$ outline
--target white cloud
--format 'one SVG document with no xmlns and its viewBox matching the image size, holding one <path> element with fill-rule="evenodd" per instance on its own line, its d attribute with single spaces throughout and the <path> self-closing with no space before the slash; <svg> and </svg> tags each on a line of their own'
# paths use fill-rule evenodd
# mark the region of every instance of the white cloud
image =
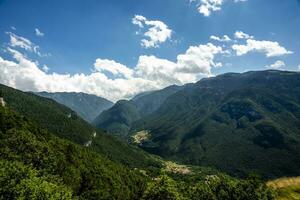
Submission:
<svg viewBox="0 0 300 200">
<path fill-rule="evenodd" d="M 39 67 L 38 63 L 34 62 L 27 58 L 19 51 L 12 49 L 13 45 L 7 48 L 7 51 L 13 56 L 16 61 L 6 60 L 0 57 L 0 82 L 7 85 L 23 90 L 57 92 L 83 92 L 96 95 L 101 96 L 113 101 L 125 98 L 129 98 L 141 92 L 152 90 L 160 89 L 173 84 L 181 85 L 187 83 L 198 81 L 202 77 L 207 77 L 212 76 L 212 69 L 222 67 L 224 63 L 217 61 L 219 56 L 224 56 L 231 55 L 227 45 L 219 46 L 209 43 L 195 46 L 190 46 L 184 53 L 177 55 L 176 60 L 172 61 L 151 55 L 141 55 L 138 59 L 137 65 L 131 68 L 113 60 L 98 58 L 96 59 L 91 73 L 87 74 L 65 74 L 49 73 L 49 69 L 47 65 Z M 241 45 L 236 44 L 231 47 L 238 55 L 243 55 L 249 52 L 260 52 L 266 54 L 267 57 L 277 56 L 292 53 L 281 46 L 277 42 L 263 41 L 258 41 L 253 39 L 241 40 L 247 44 Z M 30 41 L 25 38 L 19 39 L 14 42 L 16 48 L 18 47 L 23 49 L 34 46 Z M 285 65 L 280 60 L 269 66 L 273 68 L 279 68 Z M 221 40 L 227 40 L 226 37 L 219 37 L 213 36 Z M 145 22 L 140 25 L 146 26 Z M 23 43 L 18 42 L 23 40 Z"/>
<path fill-rule="evenodd" d="M 231 40 L 229 36 L 227 35 L 223 35 L 223 37 L 221 38 L 217 36 L 212 35 L 211 37 L 210 35 L 210 39 L 213 40 L 221 42 L 230 42 Z"/>
<path fill-rule="evenodd" d="M 268 65 L 267 64 L 266 68 L 273 69 L 278 69 L 286 66 L 284 61 L 280 60 L 277 60 L 274 64 Z"/>
<path fill-rule="evenodd" d="M 199 7 L 198 8 L 199 13 L 200 13 L 207 17 L 211 15 L 211 12 L 217 11 L 221 10 L 221 7 L 223 3 L 223 0 L 201 0 L 201 3 Z"/>
<path fill-rule="evenodd" d="M 161 86 L 159 87 L 164 87 L 173 84 L 181 84 L 185 83 L 185 80 L 182 80 L 177 71 L 177 67 L 176 63 L 170 61 L 165 59 L 161 59 L 154 56 L 150 56 L 142 55 L 141 57 L 140 55 L 135 71 L 135 75 L 138 77 L 152 81 L 157 85 Z"/>
<path fill-rule="evenodd" d="M 33 51 L 34 49 L 34 45 L 31 41 L 26 38 L 19 36 L 16 35 L 16 34 L 9 32 L 6 33 L 10 36 L 10 46 L 15 47 L 19 47 L 29 51 Z"/>
<path fill-rule="evenodd" d="M 234 38 L 241 39 L 253 39 L 254 37 L 247 34 L 241 31 L 236 31 L 234 35 L 236 37 Z"/>
<path fill-rule="evenodd" d="M 43 31 L 42 33 L 38 28 L 35 28 L 35 32 L 36 36 L 41 37 L 45 36 L 44 35 Z"/>
<path fill-rule="evenodd" d="M 139 15 L 135 15 L 134 19 L 133 17 L 132 19 L 132 23 L 139 26 L 141 28 L 145 27 L 144 26 L 143 24 L 147 19 L 143 16 Z"/>
<path fill-rule="evenodd" d="M 162 22 L 157 20 L 153 21 L 154 20 L 147 20 L 144 16 L 138 15 L 134 15 L 136 16 L 132 19 L 132 23 L 139 26 L 139 28 L 145 28 L 146 25 L 148 29 L 143 35 L 148 39 L 142 39 L 141 41 L 141 45 L 146 48 L 150 48 L 152 47 L 157 48 L 162 43 L 163 43 L 169 39 L 171 39 L 172 31 L 166 24 Z"/>
<path fill-rule="evenodd" d="M 214 59 L 215 55 L 224 53 L 222 49 L 222 47 L 216 46 L 210 43 L 209 43 L 205 45 L 193 46 L 189 47 L 185 54 L 182 54 L 177 56 L 177 60 L 180 72 L 181 71 L 187 73 L 199 73 L 209 75 L 211 74 L 211 68 L 217 66 L 214 61 Z M 217 65 L 220 66 L 220 64 Z"/>
<path fill-rule="evenodd" d="M 183 84 L 197 81 L 200 77 L 207 76 L 211 76 L 211 69 L 215 67 L 219 67 L 223 64 L 214 61 L 216 55 L 223 53 L 222 48 L 209 43 L 204 45 L 194 46 L 189 47 L 185 53 L 177 56 L 177 61 L 175 62 L 153 56 L 148 56 L 144 55 L 140 56 L 136 66 L 132 69 L 125 66 L 112 60 L 102 59 L 96 59 L 93 71 L 89 74 L 73 74 L 75 75 L 66 74 L 48 73 L 48 66 L 39 67 L 37 62 L 32 61 L 16 50 L 9 48 L 6 49 L 13 57 L 16 61 L 3 60 L 0 56 L 0 83 L 26 91 L 71 92 L 83 92 L 104 97 L 114 101 L 124 98 L 129 98 L 141 92 L 159 89 L 174 84 Z"/>
<path fill-rule="evenodd" d="M 24 37 L 20 36 L 17 35 L 11 32 L 7 32 L 10 38 L 10 42 L 8 46 L 21 48 L 27 51 L 32 52 L 36 54 L 41 57 L 44 57 L 52 55 L 48 53 L 46 54 L 41 53 L 39 49 L 41 48 L 37 45 L 36 45 L 28 39 Z"/>
<path fill-rule="evenodd" d="M 43 69 L 44 72 L 48 72 L 49 71 L 49 67 L 47 65 L 43 65 L 42 71 Z"/>
<path fill-rule="evenodd" d="M 98 58 L 94 64 L 95 70 L 99 71 L 100 72 L 109 72 L 114 75 L 116 76 L 120 75 L 126 78 L 131 78 L 133 73 L 132 70 L 121 64 L 114 61 L 115 60 L 102 59 Z"/>
<path fill-rule="evenodd" d="M 210 16 L 212 12 L 219 11 L 221 10 L 223 3 L 224 5 L 225 0 L 197 0 L 199 1 L 198 8 L 197 8 L 199 13 L 203 14 L 205 17 L 209 17 Z M 236 3 L 241 2 L 245 2 L 248 0 L 232 0 Z M 190 3 L 197 1 L 195 0 L 190 0 Z"/>
<path fill-rule="evenodd" d="M 12 26 L 10 26 L 11 29 L 15 31 L 16 29 L 17 31 L 16 27 Z"/>
<path fill-rule="evenodd" d="M 279 42 L 267 41 L 262 41 L 251 39 L 247 39 L 245 45 L 240 45 L 236 44 L 232 46 L 232 48 L 235 52 L 236 51 L 237 56 L 241 56 L 246 54 L 250 52 L 257 52 L 266 54 L 267 57 L 273 57 L 285 55 L 294 53 L 279 45 L 281 44 L 277 43 Z"/>
<path fill-rule="evenodd" d="M 297 67 L 298 71 L 300 71 L 300 65 Z"/>
</svg>

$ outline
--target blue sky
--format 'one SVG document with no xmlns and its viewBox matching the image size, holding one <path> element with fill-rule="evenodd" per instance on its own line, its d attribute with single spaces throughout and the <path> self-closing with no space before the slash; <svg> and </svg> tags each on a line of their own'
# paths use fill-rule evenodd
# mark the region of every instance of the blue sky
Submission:
<svg viewBox="0 0 300 200">
<path fill-rule="evenodd" d="M 262 70 L 270 68 L 275 68 L 294 71 L 299 70 L 300 62 L 300 0 L 252 0 L 236 2 L 236 0 L 92 0 L 85 1 L 81 0 L 0 0 L 0 39 L 1 47 L 0 56 L 2 61 L 1 68 L 0 82 L 22 90 L 46 91 L 81 91 L 106 97 L 113 101 L 123 98 L 129 98 L 139 92 L 160 88 L 173 84 L 184 84 L 188 82 L 194 82 L 205 76 L 211 76 L 227 72 L 242 72 L 250 70 Z M 17 40 L 27 39 L 30 43 L 27 49 L 19 43 L 12 44 L 12 36 Z M 151 38 L 143 35 L 152 28 L 158 28 L 158 33 Z M 137 15 L 145 17 L 140 22 L 142 26 L 132 23 L 133 18 Z M 235 33 L 239 31 L 245 33 L 249 37 L 237 38 Z M 33 71 L 29 74 L 28 70 L 24 70 L 28 60 Z M 231 41 L 216 41 L 222 39 L 225 34 L 229 37 Z M 152 45 L 141 45 L 143 39 L 149 41 Z M 43 81 L 31 75 L 35 74 L 48 81 Z M 41 33 L 37 36 L 36 29 Z M 162 31 L 161 23 L 165 26 Z M 162 69 L 159 73 L 153 72 Z M 48 68 L 43 70 L 45 64 Z M 210 55 L 204 54 L 211 51 Z"/>
</svg>

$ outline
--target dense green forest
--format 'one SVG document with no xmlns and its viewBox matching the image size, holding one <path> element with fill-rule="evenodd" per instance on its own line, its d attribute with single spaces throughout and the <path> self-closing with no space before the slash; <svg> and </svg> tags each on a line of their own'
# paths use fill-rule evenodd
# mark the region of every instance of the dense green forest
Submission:
<svg viewBox="0 0 300 200">
<path fill-rule="evenodd" d="M 202 199 L 273 199 L 273 192 L 258 180 L 254 178 L 247 180 L 237 180 L 224 176 L 210 176 L 194 185 L 190 182 L 175 181 L 166 175 L 159 176 L 152 180 L 148 177 L 135 170 L 133 171 L 128 168 L 114 162 L 86 148 L 58 138 L 37 127 L 25 118 L 13 112 L 7 108 L 0 108 L 0 156 L 0 199 L 7 199 L 110 199 Z"/>
<path fill-rule="evenodd" d="M 61 138 L 66 139 L 81 145 L 87 144 L 90 141 L 92 141 L 89 147 L 90 148 L 104 155 L 112 160 L 122 163 L 133 168 L 136 167 L 156 166 L 161 164 L 155 159 L 141 150 L 141 149 L 132 147 L 116 138 L 106 134 L 100 129 L 96 129 L 91 125 L 79 117 L 74 111 L 67 107 L 56 102 L 56 101 L 46 98 L 40 97 L 31 93 L 23 92 L 0 84 L 0 91 L 8 105 L 10 107 L 36 124 L 57 136 Z M 96 131 L 96 137 L 92 136 Z"/>
<path fill-rule="evenodd" d="M 105 154 L 88 147 L 60 138 L 27 117 L 13 110 L 10 106 L 10 101 L 6 99 L 7 107 L 0 107 L 0 199 L 121 199 L 165 200 L 210 199 L 273 199 L 276 194 L 259 179 L 253 175 L 246 179 L 237 179 L 213 170 L 203 170 L 199 168 L 192 168 L 188 174 L 180 174 L 165 170 L 164 163 L 160 166 L 145 168 L 132 168 L 110 158 Z"/>
<path fill-rule="evenodd" d="M 133 123 L 138 120 L 150 114 L 159 108 L 166 98 L 182 89 L 182 87 L 173 85 L 168 87 L 161 90 L 147 92 L 139 94 L 130 100 L 121 100 L 117 102 L 113 107 L 103 112 L 98 116 L 94 119 L 93 123 L 96 127 L 101 128 L 107 130 L 111 134 L 117 135 L 120 137 L 125 138 L 129 132 Z"/>
<path fill-rule="evenodd" d="M 147 105 L 146 99 L 153 99 L 153 94 L 149 93 L 134 101 L 127 101 L 127 104 L 121 102 L 101 115 L 103 128 L 110 128 L 114 126 L 114 130 L 121 130 L 124 126 L 129 132 L 128 139 L 147 151 L 167 159 L 174 160 L 188 164 L 214 167 L 238 177 L 244 177 L 253 172 L 261 175 L 265 178 L 275 178 L 283 176 L 298 176 L 300 171 L 300 72 L 268 70 L 242 73 L 229 73 L 209 78 L 205 78 L 196 83 L 183 86 L 174 93 L 165 94 L 165 100 L 151 112 L 141 116 L 142 111 L 134 112 L 143 105 Z M 165 93 L 162 89 L 159 93 Z"/>
</svg>

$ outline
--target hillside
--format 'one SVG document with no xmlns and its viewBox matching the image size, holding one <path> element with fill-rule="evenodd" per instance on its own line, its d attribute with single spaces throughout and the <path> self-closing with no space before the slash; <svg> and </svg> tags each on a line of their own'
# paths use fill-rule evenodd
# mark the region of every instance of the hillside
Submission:
<svg viewBox="0 0 300 200">
<path fill-rule="evenodd" d="M 168 97 L 173 94 L 182 89 L 182 87 L 177 86 L 173 85 L 161 90 L 143 93 L 138 95 L 129 101 L 125 100 L 118 101 L 113 107 L 105 111 L 98 116 L 93 122 L 96 127 L 101 128 L 106 130 L 112 134 L 118 135 L 123 137 L 127 136 L 128 133 L 131 128 L 132 123 L 143 117 L 147 116 L 158 109 L 165 100 Z"/>
<path fill-rule="evenodd" d="M 96 129 L 82 119 L 73 111 L 65 106 L 58 103 L 53 100 L 17 90 L 0 84 L 0 92 L 9 107 L 22 115 L 42 128 L 61 138 L 74 142 L 81 145 L 89 145 L 89 148 L 104 155 L 112 160 L 122 163 L 133 168 L 138 167 L 159 166 L 160 164 L 156 159 L 137 148 L 126 144 L 111 136 L 105 134 L 102 130 Z"/>
<path fill-rule="evenodd" d="M 165 167 L 153 174 L 152 169 L 141 170 L 137 169 L 131 170 L 120 163 L 109 160 L 105 155 L 94 152 L 88 148 L 57 137 L 33 123 L 27 118 L 13 111 L 8 106 L 0 106 L 0 199 L 30 199 L 34 200 L 45 199 L 61 200 L 80 199 L 88 199 L 145 200 L 162 199 L 179 200 L 190 199 L 205 200 L 209 199 L 236 200 L 243 199 L 274 200 L 274 192 L 254 176 L 244 180 L 236 179 L 212 170 L 202 170 L 202 168 L 185 166 L 167 161 Z"/>
<path fill-rule="evenodd" d="M 168 97 L 157 111 L 133 123 L 131 131 L 132 136 L 143 130 L 149 133 L 146 140 L 142 141 L 139 146 L 148 151 L 166 158 L 197 165 L 213 166 L 232 175 L 243 176 L 251 172 L 255 172 L 266 177 L 294 176 L 300 174 L 300 73 L 293 72 L 275 71 L 268 71 L 249 72 L 241 74 L 235 73 L 226 74 L 211 78 L 201 80 L 197 83 L 189 86 Z"/>
<path fill-rule="evenodd" d="M 34 93 L 43 97 L 50 98 L 70 108 L 76 112 L 77 112 L 80 117 L 89 122 L 92 122 L 99 114 L 113 106 L 113 103 L 103 98 L 93 95 L 83 93 L 65 92 L 50 93 L 46 92 L 42 92 L 38 93 Z"/>
<path fill-rule="evenodd" d="M 84 147 L 56 137 L 43 130 L 36 126 L 27 119 L 13 112 L 8 108 L 4 108 L 0 107 L 0 191 L 0 198 L 3 199 L 91 199 L 138 199 L 141 195 L 145 187 L 146 179 L 122 165 L 111 161 L 104 156 L 94 152 Z"/>
<path fill-rule="evenodd" d="M 282 178 L 270 181 L 266 184 L 270 187 L 275 189 L 278 195 L 276 199 L 279 200 L 296 200 L 300 199 L 300 177 L 288 177 L 290 178 L 285 177 L 287 178 Z"/>
</svg>

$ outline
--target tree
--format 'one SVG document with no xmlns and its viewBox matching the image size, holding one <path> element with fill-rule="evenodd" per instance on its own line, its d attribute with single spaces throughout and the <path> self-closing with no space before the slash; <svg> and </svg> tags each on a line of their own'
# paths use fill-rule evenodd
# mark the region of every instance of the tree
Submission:
<svg viewBox="0 0 300 200">
<path fill-rule="evenodd" d="M 177 190 L 177 183 L 166 175 L 163 175 L 157 178 L 153 181 L 149 183 L 145 192 L 142 199 L 145 200 L 179 200 L 183 199 Z"/>
</svg>

